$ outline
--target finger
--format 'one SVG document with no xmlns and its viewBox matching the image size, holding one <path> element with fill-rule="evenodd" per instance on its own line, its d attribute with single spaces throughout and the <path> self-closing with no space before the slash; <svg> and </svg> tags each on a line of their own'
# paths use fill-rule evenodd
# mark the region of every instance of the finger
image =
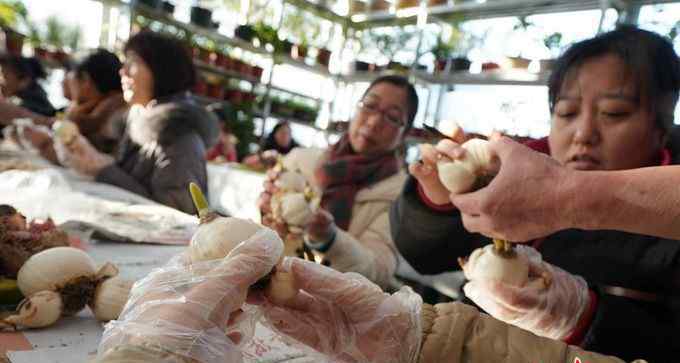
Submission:
<svg viewBox="0 0 680 363">
<path fill-rule="evenodd" d="M 327 331 L 334 328 L 328 324 L 324 324 L 319 317 L 289 309 L 281 307 L 273 307 L 265 310 L 265 315 L 270 323 L 280 332 L 295 339 L 304 344 L 322 352 L 325 350 L 320 346 L 321 340 L 319 334 L 319 330 L 323 330 Z M 311 323 L 316 319 L 316 324 Z"/>
<path fill-rule="evenodd" d="M 491 294 L 477 281 L 470 281 L 463 286 L 463 290 L 466 297 L 467 297 L 488 314 L 496 318 L 504 321 L 513 320 L 520 316 L 521 312 L 497 300 L 495 296 Z"/>
<path fill-rule="evenodd" d="M 518 143 L 507 137 L 501 136 L 489 142 L 488 148 L 492 155 L 494 155 L 501 159 L 501 161 L 506 160 L 510 153 L 519 149 L 525 149 L 530 152 L 530 149 L 525 146 Z"/>
<path fill-rule="evenodd" d="M 424 164 L 434 166 L 438 160 L 438 153 L 433 145 L 427 144 L 422 144 L 419 146 L 420 150 L 420 154 L 421 160 Z"/>
<path fill-rule="evenodd" d="M 436 168 L 431 164 L 427 164 L 420 161 L 409 165 L 409 173 L 412 175 L 422 183 L 424 180 L 428 180 L 434 176 L 432 175 L 436 175 Z"/>
<path fill-rule="evenodd" d="M 462 158 L 465 154 L 465 149 L 459 144 L 453 141 L 448 139 L 444 139 L 439 142 L 435 147 L 436 151 L 447 156 L 452 159 L 458 159 Z"/>
<path fill-rule="evenodd" d="M 507 307 L 522 311 L 527 311 L 536 309 L 542 301 L 542 292 L 531 287 L 525 288 L 508 285 L 498 281 L 491 280 L 483 283 L 489 283 L 489 289 L 493 292 L 497 299 Z"/>
<path fill-rule="evenodd" d="M 320 298 L 326 301 L 339 304 L 341 309 L 352 309 L 356 306 L 349 306 L 353 303 L 359 302 L 372 295 L 382 294 L 382 290 L 376 285 L 372 283 L 362 276 L 357 274 L 345 274 L 316 263 L 296 258 L 285 259 L 283 266 L 289 266 L 288 270 L 292 273 L 295 280 L 301 290 L 305 291 L 314 297 Z M 342 302 L 349 299 L 352 302 L 348 304 L 342 304 Z"/>
<path fill-rule="evenodd" d="M 449 198 L 451 202 L 463 215 L 464 223 L 466 216 L 471 224 L 480 223 L 473 221 L 473 218 L 482 214 L 482 200 L 485 196 L 485 187 L 475 192 L 460 194 L 451 194 Z"/>
</svg>

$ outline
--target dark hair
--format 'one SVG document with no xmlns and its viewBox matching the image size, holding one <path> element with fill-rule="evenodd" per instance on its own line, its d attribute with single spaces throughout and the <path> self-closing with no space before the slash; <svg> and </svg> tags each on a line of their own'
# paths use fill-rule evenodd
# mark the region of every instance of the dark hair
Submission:
<svg viewBox="0 0 680 363">
<path fill-rule="evenodd" d="M 363 99 L 373 87 L 381 83 L 387 83 L 404 89 L 407 94 L 407 108 L 408 113 L 405 128 L 407 130 L 411 128 L 418 110 L 419 101 L 418 96 L 414 87 L 405 77 L 394 75 L 388 75 L 379 77 L 372 81 L 362 97 Z"/>
<path fill-rule="evenodd" d="M 550 112 L 554 113 L 554 108 L 563 85 L 568 78 L 586 61 L 595 57 L 611 54 L 618 56 L 624 63 L 626 77 L 632 77 L 638 87 L 638 99 L 646 98 L 649 102 L 650 109 L 655 115 L 655 121 L 662 130 L 667 131 L 673 125 L 674 109 L 678 99 L 678 94 L 680 87 L 680 61 L 671 44 L 667 39 L 657 34 L 630 26 L 623 26 L 618 29 L 574 44 L 558 59 L 548 82 Z"/>
<path fill-rule="evenodd" d="M 18 77 L 23 79 L 28 78 L 32 81 L 45 78 L 47 74 L 39 60 L 35 58 L 30 58 L 10 55 L 5 57 L 0 58 L 0 64 L 4 67 L 11 67 L 15 73 L 17 73 Z"/>
<path fill-rule="evenodd" d="M 0 206 L 0 217 L 12 216 L 13 215 L 17 213 L 17 210 L 13 207 L 9 205 L 3 204 L 1 205 Z"/>
<path fill-rule="evenodd" d="M 153 75 L 154 87 L 154 98 L 158 99 L 191 89 L 196 81 L 196 72 L 188 48 L 184 43 L 173 37 L 147 30 L 143 30 L 131 37 L 126 44 L 124 50 L 125 52 L 132 51 L 140 57 L 150 69 Z"/>
<path fill-rule="evenodd" d="M 121 78 L 119 72 L 122 65 L 119 59 L 115 54 L 104 49 L 98 49 L 90 54 L 81 61 L 75 65 L 74 70 L 78 79 L 86 74 L 90 77 L 98 91 L 104 94 L 114 91 L 122 91 Z"/>
<path fill-rule="evenodd" d="M 290 128 L 290 123 L 287 121 L 281 121 L 276 125 L 268 135 L 262 147 L 262 151 L 269 150 L 275 150 L 282 154 L 286 154 L 294 148 L 299 146 L 296 141 L 292 137 L 291 133 L 291 140 L 290 144 L 286 146 L 282 146 L 277 143 L 275 136 L 276 132 L 283 127 L 286 126 Z"/>
</svg>

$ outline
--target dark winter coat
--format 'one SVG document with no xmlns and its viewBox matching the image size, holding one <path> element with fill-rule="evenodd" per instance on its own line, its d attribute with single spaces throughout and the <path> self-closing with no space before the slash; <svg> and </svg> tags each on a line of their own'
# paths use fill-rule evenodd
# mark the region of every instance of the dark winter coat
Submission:
<svg viewBox="0 0 680 363">
<path fill-rule="evenodd" d="M 194 213 L 195 209 L 188 191 L 189 182 L 197 183 L 207 194 L 207 175 L 205 157 L 206 149 L 215 144 L 218 137 L 218 122 L 215 117 L 194 102 L 187 96 L 178 96 L 167 102 L 159 103 L 137 116 L 129 116 L 124 136 L 119 145 L 115 163 L 103 169 L 96 177 L 96 181 L 112 184 L 187 213 Z"/>
</svg>

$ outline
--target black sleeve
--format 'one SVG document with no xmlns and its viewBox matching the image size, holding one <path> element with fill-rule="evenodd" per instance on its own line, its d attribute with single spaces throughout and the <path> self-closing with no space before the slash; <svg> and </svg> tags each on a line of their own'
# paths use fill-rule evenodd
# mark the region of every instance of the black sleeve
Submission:
<svg viewBox="0 0 680 363">
<path fill-rule="evenodd" d="M 464 228 L 460 214 L 456 211 L 442 212 L 433 210 L 423 203 L 419 198 L 416 179 L 409 176 L 399 197 L 393 204 L 390 211 L 390 218 L 391 234 L 398 250 L 414 269 L 423 274 L 434 274 L 461 269 L 457 262 L 457 258 L 469 255 L 475 249 L 489 243 L 487 238 L 478 234 L 469 233 Z"/>
<path fill-rule="evenodd" d="M 677 335 L 678 329 L 677 313 L 678 307 L 666 302 L 644 302 L 598 292 L 598 298 L 597 311 L 581 346 L 587 350 L 613 355 L 628 361 L 636 359 L 644 359 L 650 363 L 667 362 L 677 362 L 680 352 L 680 340 Z"/>
</svg>

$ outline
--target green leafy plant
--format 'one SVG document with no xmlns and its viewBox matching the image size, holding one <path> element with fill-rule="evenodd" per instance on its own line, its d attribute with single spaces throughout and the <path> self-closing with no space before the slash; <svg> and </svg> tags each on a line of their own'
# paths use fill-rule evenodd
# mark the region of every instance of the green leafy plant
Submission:
<svg viewBox="0 0 680 363">
<path fill-rule="evenodd" d="M 47 18 L 46 22 L 46 26 L 45 41 L 50 44 L 60 49 L 64 47 L 65 43 L 65 37 L 69 30 L 67 25 L 61 22 L 57 16 L 53 15 Z"/>
<path fill-rule="evenodd" d="M 380 50 L 384 56 L 388 58 L 389 62 L 393 60 L 396 53 L 405 48 L 406 44 L 415 36 L 414 32 L 406 30 L 402 28 L 394 28 L 389 32 L 379 32 L 373 29 L 368 31 L 365 43 L 374 49 Z"/>
<path fill-rule="evenodd" d="M 27 30 L 28 30 L 27 39 L 29 43 L 30 44 L 34 47 L 37 47 L 42 45 L 43 39 L 43 35 L 39 27 L 34 23 L 28 23 Z"/>
<path fill-rule="evenodd" d="M 321 32 L 321 26 L 318 19 L 308 12 L 299 9 L 295 9 L 292 11 L 288 11 L 282 22 L 281 29 L 289 34 L 299 43 L 304 46 L 308 46 L 313 40 L 318 39 Z"/>
<path fill-rule="evenodd" d="M 559 52 L 561 46 L 562 40 L 563 37 L 561 33 L 557 32 L 555 32 L 545 37 L 543 41 L 545 46 L 553 53 Z"/>
<path fill-rule="evenodd" d="M 72 29 L 66 31 L 65 38 L 65 42 L 72 51 L 76 51 L 77 50 L 82 39 L 82 29 L 78 24 L 70 28 Z"/>
<path fill-rule="evenodd" d="M 27 21 L 28 13 L 26 8 L 22 2 L 18 0 L 0 0 L 0 26 L 6 28 L 10 28 L 16 30 L 19 25 L 23 22 L 24 23 Z"/>
</svg>

